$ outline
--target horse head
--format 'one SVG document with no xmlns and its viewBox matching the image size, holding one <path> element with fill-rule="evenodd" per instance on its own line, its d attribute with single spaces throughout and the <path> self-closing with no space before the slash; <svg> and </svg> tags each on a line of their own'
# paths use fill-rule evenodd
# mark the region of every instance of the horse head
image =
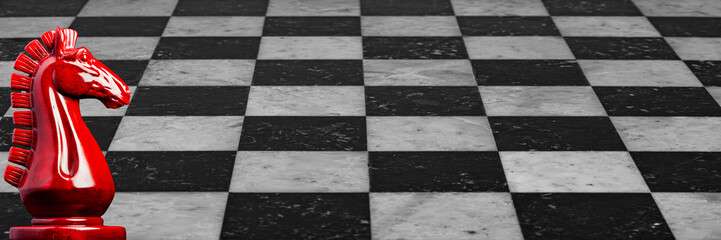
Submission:
<svg viewBox="0 0 721 240">
<path fill-rule="evenodd" d="M 130 95 L 129 87 L 114 73 L 107 67 L 95 58 L 85 47 L 75 48 L 77 36 L 77 32 L 71 29 L 64 29 L 56 28 L 53 41 L 52 54 L 55 58 L 55 62 L 51 65 L 49 70 L 52 70 L 53 82 L 56 89 L 62 94 L 67 97 L 74 98 L 94 98 L 99 99 L 107 108 L 117 108 L 129 103 Z M 46 39 L 42 39 L 47 43 Z"/>
</svg>

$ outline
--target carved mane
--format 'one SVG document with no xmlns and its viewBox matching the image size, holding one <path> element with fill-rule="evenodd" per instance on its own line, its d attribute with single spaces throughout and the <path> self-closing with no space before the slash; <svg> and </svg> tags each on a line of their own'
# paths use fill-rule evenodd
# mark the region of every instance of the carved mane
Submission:
<svg viewBox="0 0 721 240">
<path fill-rule="evenodd" d="M 11 103 L 13 108 L 32 108 L 32 104 L 30 96 L 32 89 L 32 82 L 37 72 L 40 62 L 53 55 L 61 54 L 60 49 L 73 49 L 77 40 L 77 33 L 70 29 L 64 29 L 56 28 L 56 30 L 44 33 L 41 38 L 45 46 L 36 39 L 30 42 L 24 49 L 30 56 L 22 53 L 17 57 L 13 68 L 28 75 L 12 73 L 11 78 L 11 88 L 23 92 L 15 92 L 11 93 Z M 15 111 L 13 114 L 13 123 L 17 126 L 13 131 L 12 144 L 28 147 L 32 146 L 35 135 L 31 129 L 33 122 L 32 111 Z M 32 160 L 32 151 L 28 149 L 13 146 L 10 150 L 8 160 L 10 162 L 28 168 Z M 25 171 L 24 169 L 12 165 L 8 165 L 5 172 L 4 179 L 13 186 L 17 187 Z"/>
</svg>

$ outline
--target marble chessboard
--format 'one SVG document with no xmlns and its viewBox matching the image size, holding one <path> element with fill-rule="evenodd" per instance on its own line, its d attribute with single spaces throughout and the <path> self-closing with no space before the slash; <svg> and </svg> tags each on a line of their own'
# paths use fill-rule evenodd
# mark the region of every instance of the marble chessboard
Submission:
<svg viewBox="0 0 721 240">
<path fill-rule="evenodd" d="M 721 239 L 721 36 L 721 0 L 205 0 L 1 0 L 0 5 L 0 111 L 6 112 L 0 121 L 0 168 L 4 168 L 11 143 L 12 117 L 9 83 L 13 62 L 27 42 L 58 26 L 74 28 L 79 34 L 78 46 L 84 46 L 131 86 L 132 98 L 130 105 L 112 111 L 96 100 L 81 100 L 83 118 L 106 155 L 118 193 L 104 218 L 106 225 L 126 227 L 129 239 L 501 239 Z M 0 239 L 7 238 L 10 226 L 29 226 L 30 219 L 15 188 L 3 182 L 0 186 Z"/>
</svg>

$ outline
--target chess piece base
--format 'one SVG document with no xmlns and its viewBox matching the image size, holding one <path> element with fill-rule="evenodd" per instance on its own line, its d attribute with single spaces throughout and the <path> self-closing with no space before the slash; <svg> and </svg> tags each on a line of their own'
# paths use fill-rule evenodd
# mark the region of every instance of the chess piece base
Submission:
<svg viewBox="0 0 721 240">
<path fill-rule="evenodd" d="M 78 240 L 126 240 L 126 233 L 125 228 L 117 226 L 87 225 L 46 225 L 42 226 L 32 226 L 12 227 L 10 230 L 10 240 L 43 240 L 47 239 Z"/>
</svg>

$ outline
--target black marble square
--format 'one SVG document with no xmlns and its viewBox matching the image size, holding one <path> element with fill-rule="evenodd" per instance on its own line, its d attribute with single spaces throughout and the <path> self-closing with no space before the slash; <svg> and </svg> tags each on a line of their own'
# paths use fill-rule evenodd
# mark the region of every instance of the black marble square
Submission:
<svg viewBox="0 0 721 240">
<path fill-rule="evenodd" d="M 625 151 L 626 148 L 608 117 L 488 117 L 497 144 L 499 151 L 617 151 Z"/>
<path fill-rule="evenodd" d="M 481 97 L 477 87 L 453 87 L 449 86 L 445 87 L 425 86 L 365 86 L 366 110 L 367 116 L 482 116 L 485 114 Z"/>
<path fill-rule="evenodd" d="M 715 17 L 648 17 L 648 19 L 661 34 L 662 36 L 675 37 L 721 37 L 721 18 Z"/>
<path fill-rule="evenodd" d="M 179 0 L 173 14 L 175 16 L 264 16 L 267 10 L 268 4 L 268 0 L 245 0 L 241 1 L 233 0 Z"/>
<path fill-rule="evenodd" d="M 165 86 L 161 87 L 138 87 L 127 111 L 126 115 L 145 116 L 236 116 L 244 115 L 249 92 L 249 87 L 245 86 Z"/>
<path fill-rule="evenodd" d="M 650 194 L 644 193 L 513 193 L 512 198 L 524 237 L 528 240 L 557 239 L 657 239 L 674 239 L 672 232 Z"/>
<path fill-rule="evenodd" d="M 11 92 L 20 92 L 17 90 L 12 90 L 11 88 L 5 87 L 0 87 L 0 112 L 4 113 L 8 111 L 8 110 L 11 106 L 11 102 L 10 98 Z M 9 78 L 9 76 L 2 76 L 5 77 Z"/>
<path fill-rule="evenodd" d="M 168 17 L 77 17 L 69 27 L 77 31 L 79 36 L 161 36 L 169 19 Z"/>
<path fill-rule="evenodd" d="M 153 59 L 256 59 L 259 50 L 260 42 L 260 37 L 162 37 L 153 55 Z"/>
<path fill-rule="evenodd" d="M 137 86 L 142 78 L 144 72 L 149 62 L 148 60 L 101 60 L 101 62 L 122 79 L 127 85 L 132 86 Z"/>
<path fill-rule="evenodd" d="M 641 16 L 642 14 L 639 10 L 633 3 L 631 0 L 543 0 L 544 3 L 549 13 L 553 16 Z"/>
<path fill-rule="evenodd" d="M 20 195 L 17 193 L 0 193 L 0 213 L 2 213 L 2 217 L 0 217 L 0 229 L 2 229 L 0 232 L 0 239 L 9 239 L 9 228 L 17 226 L 30 226 L 32 217 L 27 211 L 22 203 Z M 1 184 L 8 184 L 3 181 Z M 4 172 L 4 169 L 1 170 Z"/>
<path fill-rule="evenodd" d="M 721 86 L 721 61 L 684 61 L 689 68 L 695 75 L 702 84 L 706 86 Z"/>
<path fill-rule="evenodd" d="M 594 90 L 609 116 L 721 116 L 721 107 L 709 93 L 702 87 L 594 87 Z"/>
<path fill-rule="evenodd" d="M 363 77 L 363 65 L 362 60 L 259 60 L 256 61 L 252 85 L 259 86 L 302 86 L 325 85 L 348 85 L 361 86 L 364 84 Z"/>
<path fill-rule="evenodd" d="M 372 16 L 414 16 L 437 15 L 454 15 L 453 9 L 450 0 L 361 0 L 361 15 Z"/>
<path fill-rule="evenodd" d="M 109 147 L 114 137 L 116 131 L 121 121 L 122 117 L 83 117 L 83 120 L 98 144 L 101 150 L 106 151 Z"/>
<path fill-rule="evenodd" d="M 459 37 L 363 37 L 363 53 L 365 59 L 467 59 L 468 57 L 466 48 L 463 39 Z"/>
<path fill-rule="evenodd" d="M 471 17 L 456 17 L 461 31 L 464 36 L 561 36 L 551 17 L 539 16 L 501 16 L 497 17 L 477 16 Z"/>
<path fill-rule="evenodd" d="M 116 191 L 128 191 L 132 192 L 143 191 L 228 191 L 232 175 L 236 155 L 235 151 L 228 152 L 210 151 L 187 152 L 183 151 L 123 151 L 119 152 L 111 151 L 105 155 L 114 179 Z"/>
<path fill-rule="evenodd" d="M 652 192 L 721 192 L 721 152 L 631 152 L 631 155 L 645 180 L 648 186 Z"/>
<path fill-rule="evenodd" d="M 371 239 L 369 203 L 368 193 L 229 193 L 221 234 L 221 239 L 350 239 Z"/>
<path fill-rule="evenodd" d="M 369 152 L 369 163 L 370 185 L 371 192 L 509 192 L 500 158 L 497 152 Z"/>
<path fill-rule="evenodd" d="M 263 117 L 247 116 L 244 120 L 240 142 L 238 150 L 277 151 L 365 151 L 367 147 L 366 125 L 365 117 Z"/>
<path fill-rule="evenodd" d="M 631 38 L 605 37 L 565 37 L 566 42 L 577 59 L 615 59 L 638 60 L 675 60 L 679 58 L 670 46 L 666 42 L 663 38 L 647 38 L 635 37 Z"/>
<path fill-rule="evenodd" d="M 577 62 L 572 60 L 471 60 L 472 67 L 478 84 L 490 86 L 587 86 L 589 84 L 582 70 Z"/>
<path fill-rule="evenodd" d="M 361 32 L 360 17 L 266 17 L 263 30 L 263 36 L 360 36 Z"/>
<path fill-rule="evenodd" d="M 24 53 L 24 47 L 35 38 L 0 38 L 0 61 L 15 61 L 19 54 Z M 10 76 L 2 76 L 8 78 Z"/>
<path fill-rule="evenodd" d="M 13 123 L 13 118 L 11 117 L 3 117 L 1 118 L 0 119 L 0 151 L 9 151 L 10 147 L 14 146 L 16 146 L 12 144 L 12 137 L 15 126 Z M 28 148 L 26 147 L 22 147 L 26 149 Z M 22 128 L 25 129 L 30 129 L 28 128 Z"/>
<path fill-rule="evenodd" d="M 86 4 L 87 0 L 66 0 L 62 1 L 52 0 L 4 0 L 0 2 L 0 17 L 19 17 L 42 16 L 76 16 Z"/>
</svg>

